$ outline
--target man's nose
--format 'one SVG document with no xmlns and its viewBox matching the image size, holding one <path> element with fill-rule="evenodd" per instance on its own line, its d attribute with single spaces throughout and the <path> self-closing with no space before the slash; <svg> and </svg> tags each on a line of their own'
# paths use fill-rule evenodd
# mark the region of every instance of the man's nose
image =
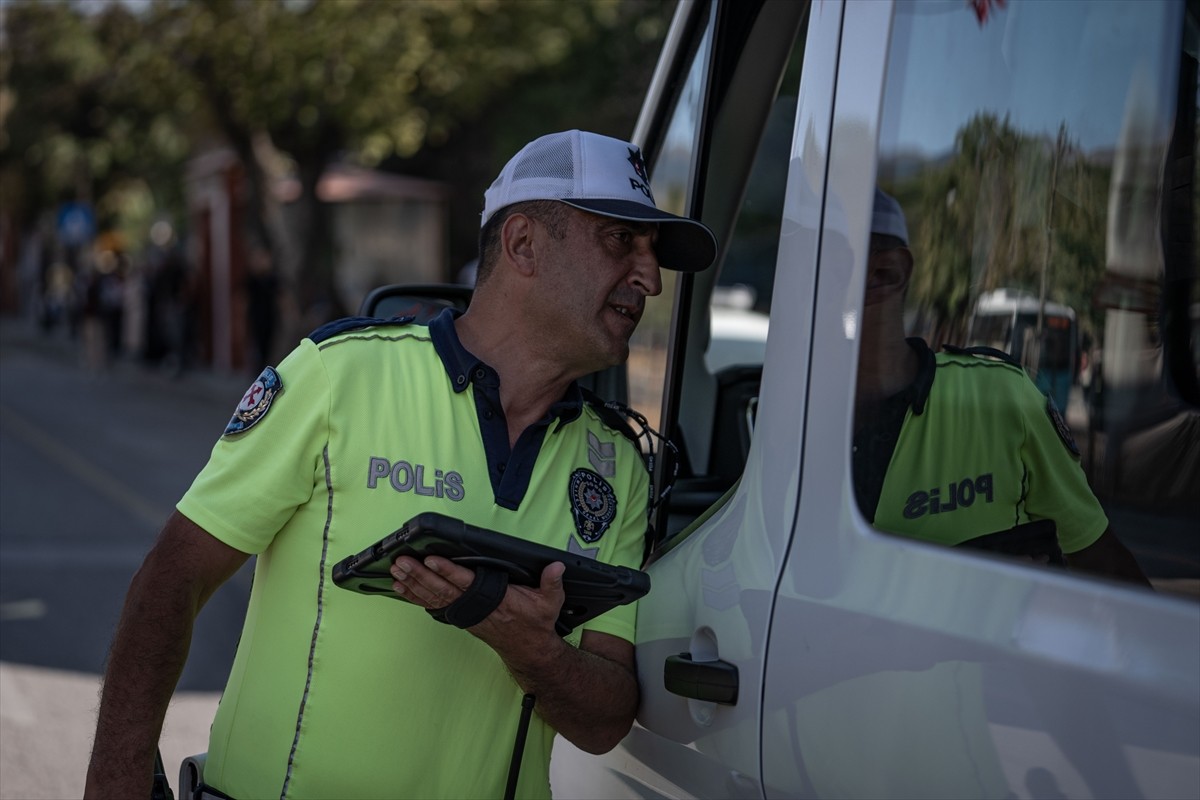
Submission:
<svg viewBox="0 0 1200 800">
<path fill-rule="evenodd" d="M 662 290 L 662 284 L 660 266 L 651 239 L 647 237 L 638 237 L 638 245 L 634 254 L 635 264 L 631 270 L 629 278 L 631 283 L 635 286 L 646 296 L 658 296 Z"/>
</svg>

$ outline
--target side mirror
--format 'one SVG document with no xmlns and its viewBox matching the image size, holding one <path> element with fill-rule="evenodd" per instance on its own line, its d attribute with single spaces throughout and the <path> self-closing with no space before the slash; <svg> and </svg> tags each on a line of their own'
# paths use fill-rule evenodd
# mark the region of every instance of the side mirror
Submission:
<svg viewBox="0 0 1200 800">
<path fill-rule="evenodd" d="M 385 319 L 400 316 L 414 316 L 417 322 L 425 323 L 447 308 L 455 308 L 461 311 L 468 307 L 474 287 L 458 284 L 393 284 L 376 288 L 366 295 L 359 308 L 359 315 Z"/>
</svg>

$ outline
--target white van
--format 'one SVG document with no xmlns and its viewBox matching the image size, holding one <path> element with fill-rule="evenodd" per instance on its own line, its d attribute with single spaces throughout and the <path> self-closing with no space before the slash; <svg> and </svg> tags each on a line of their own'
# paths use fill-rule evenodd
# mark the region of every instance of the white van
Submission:
<svg viewBox="0 0 1200 800">
<path fill-rule="evenodd" d="M 1200 790 L 1200 360 L 1193 348 L 1200 287 L 1197 265 L 1197 57 L 1200 5 L 1196 0 L 1084 3 L 987 0 L 681 1 L 634 136 L 653 160 L 654 193 L 660 205 L 702 219 L 716 231 L 722 248 L 717 266 L 699 275 L 663 272 L 668 286 L 642 319 L 628 367 L 628 399 L 679 445 L 678 478 L 657 517 L 649 564 L 653 590 L 639 605 L 637 653 L 643 698 L 635 728 L 613 752 L 599 758 L 556 744 L 551 777 L 556 798 L 1017 797 L 1197 798 Z M 981 296 L 1004 287 L 1076 310 L 1079 341 L 1104 378 L 1066 419 L 1080 464 L 1116 535 L 1136 558 L 1155 591 L 1002 556 L 926 543 L 876 530 L 857 500 L 850 467 L 873 201 L 877 185 L 903 205 L 914 266 L 906 297 L 907 332 L 933 346 L 967 344 L 970 314 Z M 729 287 L 748 287 L 737 313 L 760 315 L 762 363 L 706 358 Z"/>
</svg>

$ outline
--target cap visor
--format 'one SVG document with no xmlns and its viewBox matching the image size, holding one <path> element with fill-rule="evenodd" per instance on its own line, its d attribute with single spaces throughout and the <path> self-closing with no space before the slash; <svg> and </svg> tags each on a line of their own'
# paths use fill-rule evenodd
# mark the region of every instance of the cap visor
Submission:
<svg viewBox="0 0 1200 800">
<path fill-rule="evenodd" d="M 582 210 L 617 219 L 659 223 L 659 231 L 656 252 L 661 267 L 678 271 L 697 272 L 708 268 L 715 260 L 717 249 L 715 235 L 702 223 L 632 201 L 604 199 L 579 200 L 575 199 L 559 199 L 563 203 Z"/>
</svg>

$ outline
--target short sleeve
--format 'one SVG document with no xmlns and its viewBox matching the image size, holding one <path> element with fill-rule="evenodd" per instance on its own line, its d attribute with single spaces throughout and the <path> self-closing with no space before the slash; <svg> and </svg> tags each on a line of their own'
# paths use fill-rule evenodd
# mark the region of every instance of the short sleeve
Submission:
<svg viewBox="0 0 1200 800">
<path fill-rule="evenodd" d="M 1025 381 L 1027 387 L 1021 396 L 1025 427 L 1022 457 L 1028 468 L 1026 510 L 1034 518 L 1047 518 L 1055 520 L 1061 549 L 1069 555 L 1093 544 L 1107 528 L 1108 521 L 1103 509 L 1093 493 L 1082 470 L 1070 431 L 1049 400 L 1030 381 Z"/>
<path fill-rule="evenodd" d="M 255 554 L 263 552 L 299 506 L 310 500 L 324 473 L 322 452 L 327 441 L 330 394 L 329 381 L 316 346 L 307 339 L 282 362 L 277 370 L 282 386 L 261 418 L 244 431 L 223 435 L 214 446 L 209 460 L 177 505 L 179 511 L 221 541 L 241 551 Z"/>
<path fill-rule="evenodd" d="M 612 551 L 601 555 L 604 561 L 616 565 L 639 569 L 643 561 L 647 523 L 647 504 L 649 496 L 649 477 L 642 465 L 640 454 L 636 454 L 637 465 L 631 472 L 625 507 L 621 515 L 621 524 L 618 537 Z M 636 603 L 616 607 L 583 625 L 583 629 L 606 633 L 633 642 L 636 635 Z"/>
</svg>

